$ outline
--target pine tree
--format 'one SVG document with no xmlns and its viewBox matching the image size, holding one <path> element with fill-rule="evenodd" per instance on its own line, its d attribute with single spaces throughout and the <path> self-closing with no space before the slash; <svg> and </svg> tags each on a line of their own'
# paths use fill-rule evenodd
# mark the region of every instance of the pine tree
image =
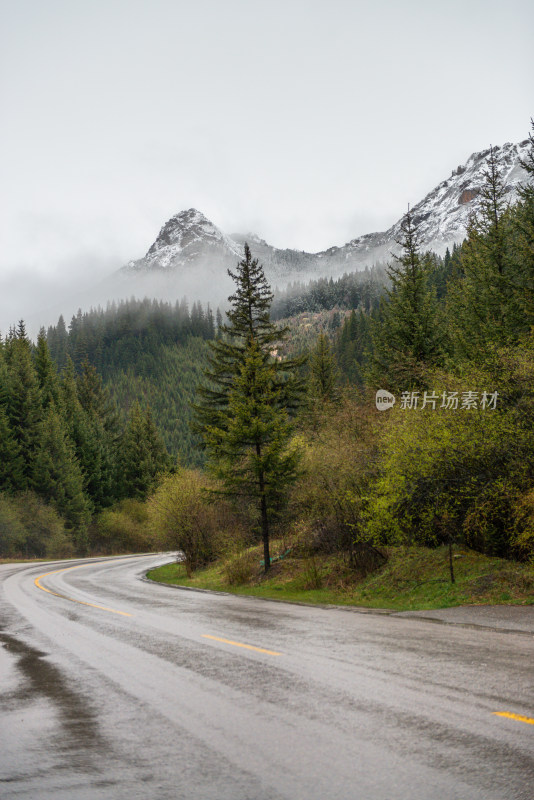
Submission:
<svg viewBox="0 0 534 800">
<path fill-rule="evenodd" d="M 41 394 L 41 399 L 44 409 L 52 402 L 58 407 L 60 404 L 60 385 L 56 366 L 53 361 L 50 353 L 44 329 L 41 329 L 38 335 L 37 344 L 34 356 L 34 361 Z"/>
<path fill-rule="evenodd" d="M 5 407 L 0 404 L 0 492 L 9 491 L 20 491 L 26 484 L 24 476 L 24 462 L 20 451 L 20 447 L 14 436 L 10 426 Z"/>
<path fill-rule="evenodd" d="M 88 415 L 95 415 L 101 421 L 104 428 L 112 438 L 118 438 L 119 432 L 119 416 L 118 411 L 111 399 L 108 391 L 104 386 L 102 380 L 95 367 L 86 360 L 81 365 L 81 373 L 76 379 L 76 391 L 81 406 Z"/>
<path fill-rule="evenodd" d="M 222 480 L 225 493 L 234 498 L 252 497 L 259 514 L 264 551 L 265 571 L 270 567 L 270 525 L 272 516 L 296 474 L 296 456 L 289 447 L 292 428 L 289 414 L 297 406 L 303 384 L 293 375 L 300 362 L 281 359 L 277 353 L 288 329 L 277 329 L 270 319 L 272 294 L 261 266 L 252 256 L 249 247 L 245 245 L 244 256 L 235 273 L 228 271 L 237 288 L 229 300 L 228 323 L 221 327 L 221 338 L 210 342 L 211 354 L 205 375 L 209 383 L 198 389 L 199 402 L 195 405 L 196 429 L 202 435 L 209 454 L 209 467 Z"/>
<path fill-rule="evenodd" d="M 223 323 L 222 316 L 221 312 L 219 308 L 217 308 L 216 312 L 215 333 L 218 339 L 220 336 L 220 331 L 222 327 Z"/>
<path fill-rule="evenodd" d="M 66 365 L 68 352 L 68 335 L 65 324 L 64 317 L 60 315 L 57 326 L 48 328 L 47 339 L 51 355 L 57 366 L 57 368 L 60 372 Z"/>
<path fill-rule="evenodd" d="M 208 302 L 207 308 L 205 326 L 205 334 L 204 338 L 209 339 L 213 339 L 215 336 L 215 325 L 213 312 Z"/>
<path fill-rule="evenodd" d="M 152 419 L 150 408 L 143 411 L 137 402 L 132 409 L 127 426 L 121 440 L 120 447 L 118 483 L 123 497 L 131 497 L 144 500 L 155 486 L 159 475 L 167 470 L 170 464 L 170 460 L 162 439 Z"/>
<path fill-rule="evenodd" d="M 363 376 L 366 364 L 369 358 L 372 347 L 370 329 L 371 323 L 370 316 L 361 309 L 357 312 L 353 310 L 345 319 L 342 327 L 338 334 L 335 347 L 337 356 L 337 360 L 343 376 L 348 383 L 359 385 L 363 384 Z"/>
<path fill-rule="evenodd" d="M 525 327 L 530 328 L 534 327 L 534 118 L 532 122 L 532 130 L 529 134 L 529 149 L 526 157 L 521 163 L 527 174 L 527 181 L 519 187 L 520 201 L 514 220 L 514 230 L 516 234 L 516 243 L 518 259 L 520 266 L 520 274 L 518 300 L 524 314 Z"/>
<path fill-rule="evenodd" d="M 0 492 L 20 489 L 23 483 L 23 461 L 18 443 L 15 438 L 11 429 L 8 416 L 9 388 L 9 376 L 4 354 L 4 345 L 0 338 Z"/>
<path fill-rule="evenodd" d="M 90 504 L 83 490 L 83 476 L 72 444 L 69 438 L 62 418 L 52 402 L 48 408 L 41 424 L 39 447 L 34 463 L 33 485 L 38 494 L 55 507 L 64 516 L 68 527 L 76 532 L 78 550 L 84 551 L 85 533 L 90 516 Z"/>
<path fill-rule="evenodd" d="M 402 248 L 401 255 L 395 257 L 395 262 L 386 269 L 391 285 L 382 304 L 379 319 L 374 323 L 373 340 L 373 356 L 370 376 L 374 384 L 396 390 L 424 386 L 426 370 L 440 362 L 442 351 L 442 338 L 437 319 L 437 306 L 434 292 L 429 285 L 430 264 L 427 257 L 421 256 L 417 232 L 414 226 L 412 214 L 409 210 L 401 222 L 401 235 L 397 242 Z"/>
<path fill-rule="evenodd" d="M 120 433 L 118 415 L 101 384 L 101 380 L 96 371 L 85 362 L 80 376 L 76 377 L 72 361 L 68 358 L 66 367 L 62 376 L 62 396 L 66 423 L 84 478 L 84 489 L 92 501 L 94 510 L 98 511 L 110 505 L 118 496 L 116 485 L 116 451 Z"/>
<path fill-rule="evenodd" d="M 43 414 L 42 402 L 38 379 L 32 357 L 30 341 L 27 339 L 23 323 L 19 323 L 18 330 L 9 337 L 5 347 L 5 363 L 7 367 L 7 395 L 5 399 L 5 405 L 8 422 L 23 463 L 23 474 L 20 489 L 32 488 L 33 465 L 39 447 L 40 437 L 40 425 Z"/>
<path fill-rule="evenodd" d="M 316 346 L 311 355 L 310 364 L 310 388 L 313 396 L 324 402 L 335 401 L 338 396 L 337 388 L 338 372 L 333 353 L 328 338 L 324 333 L 320 333 Z"/>
<path fill-rule="evenodd" d="M 521 266 L 514 254 L 512 241 L 513 229 L 511 222 L 512 213 L 506 208 L 504 182 L 498 164 L 494 148 L 490 148 L 483 184 L 481 188 L 479 212 L 471 217 L 468 225 L 467 238 L 460 251 L 461 280 L 455 282 L 451 289 L 449 302 L 450 336 L 455 348 L 457 356 L 485 362 L 491 356 L 492 348 L 514 343 L 522 331 L 526 329 L 521 286 L 523 279 Z"/>
</svg>

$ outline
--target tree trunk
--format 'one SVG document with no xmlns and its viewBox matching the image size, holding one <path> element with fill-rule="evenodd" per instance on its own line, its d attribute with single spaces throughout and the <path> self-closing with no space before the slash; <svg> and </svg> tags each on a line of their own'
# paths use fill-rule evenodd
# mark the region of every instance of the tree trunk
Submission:
<svg viewBox="0 0 534 800">
<path fill-rule="evenodd" d="M 270 567 L 269 531 L 266 499 L 264 491 L 261 496 L 261 511 L 262 533 L 264 556 L 264 570 L 266 574 Z"/>
<path fill-rule="evenodd" d="M 267 573 L 271 564 L 270 560 L 269 537 L 269 531 L 265 485 L 264 474 L 263 469 L 260 469 L 258 478 L 259 480 L 261 517 L 261 524 L 264 555 L 264 572 Z M 261 445 L 256 442 L 256 452 L 259 460 L 261 457 Z"/>
<path fill-rule="evenodd" d="M 448 550 L 449 548 L 449 561 L 450 575 L 451 583 L 455 583 L 455 578 L 453 565 L 452 546 L 452 538 L 449 534 Z"/>
</svg>

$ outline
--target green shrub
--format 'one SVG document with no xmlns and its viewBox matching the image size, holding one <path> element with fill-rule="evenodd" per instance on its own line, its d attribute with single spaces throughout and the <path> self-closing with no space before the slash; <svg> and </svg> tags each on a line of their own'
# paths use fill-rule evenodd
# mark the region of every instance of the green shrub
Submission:
<svg viewBox="0 0 534 800">
<path fill-rule="evenodd" d="M 149 499 L 148 508 L 150 527 L 154 540 L 161 549 L 176 549 L 183 553 L 188 577 L 199 567 L 210 562 L 226 549 L 232 530 L 236 528 L 236 521 L 229 508 L 222 498 L 215 498 L 207 491 L 215 485 L 203 474 L 197 470 L 179 469 L 175 474 L 167 476 Z"/>
<path fill-rule="evenodd" d="M 90 531 L 90 546 L 93 551 L 118 553 L 151 551 L 154 547 L 154 542 L 148 527 L 148 510 L 146 504 L 140 500 L 130 499 L 124 499 L 111 508 L 104 510 L 97 518 Z"/>
<path fill-rule="evenodd" d="M 367 540 L 368 534 L 362 523 L 368 488 L 373 479 L 377 437 L 369 406 L 365 406 L 349 397 L 344 397 L 338 406 L 330 406 L 328 416 L 319 430 L 311 430 L 302 434 L 299 443 L 303 450 L 303 475 L 295 487 L 292 497 L 292 509 L 295 516 L 305 522 L 304 526 L 307 530 L 307 542 L 310 552 L 325 554 L 342 551 L 349 554 L 351 562 L 355 542 Z"/>
<path fill-rule="evenodd" d="M 259 562 L 257 553 L 249 550 L 244 550 L 236 554 L 228 556 L 225 560 L 224 565 L 224 572 L 226 581 L 229 585 L 234 586 L 244 585 L 250 582 L 253 577 L 258 575 L 259 569 Z"/>
<path fill-rule="evenodd" d="M 516 498 L 513 510 L 513 524 L 511 538 L 511 544 L 519 559 L 534 561 L 534 489 L 530 489 L 521 494 Z"/>
<path fill-rule="evenodd" d="M 76 555 L 74 543 L 70 537 L 66 532 L 57 532 L 51 536 L 46 545 L 46 558 L 51 560 L 72 558 Z"/>
<path fill-rule="evenodd" d="M 534 358 L 530 347 L 493 353 L 497 365 L 484 372 L 468 367 L 461 379 L 450 375 L 437 376 L 436 387 L 447 386 L 447 391 L 480 390 L 499 390 L 499 404 L 496 410 L 434 409 L 404 410 L 396 407 L 389 412 L 381 435 L 378 478 L 371 487 L 365 513 L 365 524 L 375 540 L 390 544 L 413 544 L 431 546 L 457 541 L 488 555 L 515 557 L 533 551 L 529 539 L 532 525 L 527 499 L 534 472 Z"/>
<path fill-rule="evenodd" d="M 26 531 L 22 523 L 17 506 L 13 498 L 1 492 L 0 497 L 0 556 L 8 557 L 12 557 L 25 555 Z"/>
<path fill-rule="evenodd" d="M 56 546 L 61 540 L 63 552 L 69 555 L 74 555 L 74 545 L 70 533 L 65 530 L 64 522 L 55 509 L 47 504 L 31 490 L 12 496 L 0 493 L 0 555 L 9 557 L 42 558 L 49 556 L 49 548 L 53 548 L 52 542 L 56 542 Z M 50 557 L 67 557 L 51 555 Z"/>
</svg>

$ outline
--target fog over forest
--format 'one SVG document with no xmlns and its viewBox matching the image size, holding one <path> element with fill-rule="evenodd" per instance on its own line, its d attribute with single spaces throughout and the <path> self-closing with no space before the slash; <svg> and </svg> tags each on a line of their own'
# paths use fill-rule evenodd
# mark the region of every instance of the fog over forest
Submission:
<svg viewBox="0 0 534 800">
<path fill-rule="evenodd" d="M 182 208 L 198 207 L 224 231 L 252 231 L 275 247 L 316 252 L 373 231 L 385 230 L 473 151 L 523 138 L 532 112 L 532 2 L 513 0 L 506 4 L 453 0 L 441 9 L 419 0 L 381 6 L 362 1 L 244 3 L 240 0 L 196 4 L 166 1 L 66 3 L 61 0 L 3 3 L 0 35 L 2 127 L 1 136 L 0 331 L 21 317 L 28 319 L 30 329 L 103 299 L 91 289 L 129 261 L 145 254 L 163 222 Z M 407 75 L 414 102 L 406 103 Z"/>
</svg>

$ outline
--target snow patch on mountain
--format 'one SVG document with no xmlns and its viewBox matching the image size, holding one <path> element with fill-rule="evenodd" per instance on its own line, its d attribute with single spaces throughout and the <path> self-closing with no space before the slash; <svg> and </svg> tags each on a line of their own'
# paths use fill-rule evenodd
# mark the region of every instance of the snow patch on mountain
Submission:
<svg viewBox="0 0 534 800">
<path fill-rule="evenodd" d="M 172 270 L 194 262 L 209 255 L 218 256 L 217 260 L 231 254 L 233 259 L 242 257 L 242 248 L 227 236 L 199 211 L 193 208 L 179 212 L 169 219 L 161 229 L 156 239 L 147 252 L 144 258 L 128 263 L 129 270 Z"/>
<path fill-rule="evenodd" d="M 389 261 L 399 249 L 396 240 L 400 237 L 402 216 L 388 231 L 371 233 L 360 236 L 341 246 L 334 246 L 318 253 L 275 248 L 254 233 L 226 235 L 199 211 L 192 208 L 180 212 L 168 220 L 143 258 L 129 263 L 120 273 L 125 282 L 135 276 L 154 287 L 158 282 L 164 295 L 167 290 L 184 294 L 189 292 L 191 297 L 205 297 L 208 291 L 226 292 L 230 285 L 226 269 L 233 269 L 242 257 L 244 243 L 248 242 L 254 255 L 263 264 L 267 278 L 274 285 L 281 287 L 291 281 L 338 275 Z M 471 156 L 411 209 L 422 247 L 441 254 L 465 238 L 469 217 L 479 210 L 481 189 L 490 151 L 486 149 Z M 518 186 L 528 178 L 520 162 L 527 156 L 528 140 L 517 144 L 508 143 L 493 149 L 505 188 L 507 200 L 512 203 L 518 199 Z"/>
<path fill-rule="evenodd" d="M 449 177 L 433 189 L 427 196 L 411 209 L 414 223 L 423 249 L 431 250 L 443 256 L 447 249 L 465 239 L 469 217 L 480 210 L 480 190 L 484 182 L 484 174 L 487 168 L 490 148 L 472 154 L 464 165 L 458 166 Z M 363 264 L 370 264 L 370 257 L 376 261 L 390 258 L 399 249 L 396 243 L 401 231 L 401 218 L 387 232 L 367 234 L 351 241 L 341 248 L 332 248 L 325 253 Z M 495 158 L 504 184 L 507 202 L 512 204 L 518 200 L 518 186 L 527 180 L 527 174 L 519 162 L 527 157 L 528 139 L 518 144 L 507 143 L 494 149 Z"/>
</svg>

